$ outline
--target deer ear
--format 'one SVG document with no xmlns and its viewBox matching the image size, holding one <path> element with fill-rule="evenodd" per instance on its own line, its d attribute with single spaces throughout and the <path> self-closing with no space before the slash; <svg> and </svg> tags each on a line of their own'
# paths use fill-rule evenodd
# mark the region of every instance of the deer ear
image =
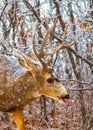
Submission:
<svg viewBox="0 0 93 130">
<path fill-rule="evenodd" d="M 19 64 L 23 67 L 31 71 L 33 69 L 37 67 L 35 66 L 40 67 L 42 66 L 39 62 L 34 60 L 22 53 L 17 50 L 16 49 L 16 54 L 18 58 Z"/>
<path fill-rule="evenodd" d="M 16 53 L 16 55 L 18 59 L 19 64 L 24 68 L 28 68 L 27 62 L 26 61 L 22 54 L 17 50 L 15 51 Z"/>
</svg>

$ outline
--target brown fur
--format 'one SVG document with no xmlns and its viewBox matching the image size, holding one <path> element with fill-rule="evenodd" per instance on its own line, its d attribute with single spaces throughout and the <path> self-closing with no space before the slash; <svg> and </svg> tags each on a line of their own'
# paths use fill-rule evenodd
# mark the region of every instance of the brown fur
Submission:
<svg viewBox="0 0 93 130">
<path fill-rule="evenodd" d="M 25 130 L 25 127 L 23 121 L 23 113 L 21 108 L 27 104 L 31 103 L 34 100 L 42 95 L 44 95 L 52 98 L 60 102 L 64 102 L 61 99 L 61 97 L 65 97 L 68 94 L 62 83 L 58 82 L 54 78 L 51 73 L 50 74 L 47 70 L 46 72 L 41 65 L 31 61 L 32 60 L 28 57 L 19 53 L 17 53 L 17 57 L 12 56 L 8 56 L 0 54 L 0 110 L 3 111 L 12 112 L 14 117 L 14 120 L 19 130 Z M 53 81 L 52 83 L 48 83 L 48 79 L 52 77 Z"/>
</svg>

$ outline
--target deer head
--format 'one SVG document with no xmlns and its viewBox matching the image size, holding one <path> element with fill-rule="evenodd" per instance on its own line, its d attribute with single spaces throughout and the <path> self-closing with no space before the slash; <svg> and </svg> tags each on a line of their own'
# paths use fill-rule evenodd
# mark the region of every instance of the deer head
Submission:
<svg viewBox="0 0 93 130">
<path fill-rule="evenodd" d="M 50 52 L 46 53 L 44 50 L 45 45 L 46 45 L 47 40 L 52 41 L 53 33 L 54 29 L 55 31 L 56 22 L 57 21 L 55 21 L 53 26 L 47 30 L 46 34 L 45 35 L 42 39 L 41 48 L 37 52 L 35 38 L 37 30 L 37 22 L 35 23 L 34 30 L 32 38 L 33 51 L 34 51 L 36 58 L 37 56 L 38 61 L 35 61 L 33 60 L 29 57 L 23 54 L 18 51 L 16 51 L 16 52 L 18 59 L 19 62 L 21 66 L 29 71 L 32 76 L 30 77 L 32 78 L 31 82 L 35 82 L 35 84 L 33 88 L 34 91 L 32 91 L 28 94 L 30 99 L 31 98 L 33 97 L 33 99 L 41 96 L 42 95 L 46 95 L 44 96 L 50 97 L 61 103 L 65 103 L 69 104 L 70 102 L 70 98 L 68 93 L 66 89 L 63 85 L 61 81 L 60 81 L 56 78 L 53 75 L 53 68 L 51 66 L 51 61 L 53 54 L 60 50 L 60 49 L 69 47 L 74 44 L 75 44 L 75 41 L 67 45 L 62 46 L 62 45 L 59 46 L 55 49 Z M 64 42 L 67 32 L 67 27 L 66 27 L 64 35 L 62 39 L 62 42 Z"/>
</svg>

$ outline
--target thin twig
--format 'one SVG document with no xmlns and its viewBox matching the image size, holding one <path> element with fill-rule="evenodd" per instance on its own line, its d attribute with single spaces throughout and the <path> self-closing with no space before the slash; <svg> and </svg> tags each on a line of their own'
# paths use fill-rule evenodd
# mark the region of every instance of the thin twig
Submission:
<svg viewBox="0 0 93 130">
<path fill-rule="evenodd" d="M 86 82 L 77 80 L 71 79 L 66 79 L 68 80 L 65 79 L 60 80 L 63 82 L 72 82 L 70 81 L 76 82 L 82 84 L 90 85 L 93 84 L 93 82 Z"/>
<path fill-rule="evenodd" d="M 68 90 L 71 91 L 69 90 L 76 91 L 88 91 L 93 90 L 93 88 L 76 88 L 72 87 L 71 89 L 69 86 Z"/>
</svg>

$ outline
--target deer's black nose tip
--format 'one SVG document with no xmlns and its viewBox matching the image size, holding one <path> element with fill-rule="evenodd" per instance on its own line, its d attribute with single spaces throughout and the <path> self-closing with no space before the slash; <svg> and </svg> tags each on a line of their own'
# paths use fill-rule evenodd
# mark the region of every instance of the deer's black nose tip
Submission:
<svg viewBox="0 0 93 130">
<path fill-rule="evenodd" d="M 66 96 L 62 97 L 62 99 L 70 99 L 70 95 L 68 93 Z"/>
</svg>

